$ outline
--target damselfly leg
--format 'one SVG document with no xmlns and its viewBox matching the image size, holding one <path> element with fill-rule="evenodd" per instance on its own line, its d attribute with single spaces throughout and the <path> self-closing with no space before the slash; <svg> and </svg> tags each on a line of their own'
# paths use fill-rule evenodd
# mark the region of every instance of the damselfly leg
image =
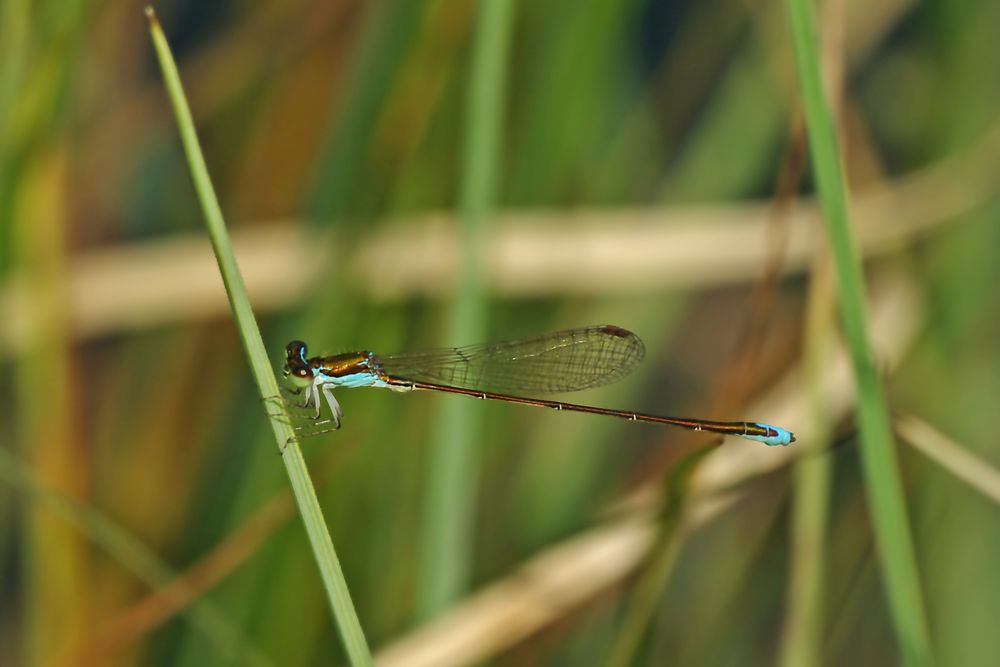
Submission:
<svg viewBox="0 0 1000 667">
<path fill-rule="evenodd" d="M 340 419 L 317 416 L 315 409 L 310 406 L 304 405 L 298 400 L 291 400 L 285 396 L 277 395 L 261 399 L 266 404 L 281 405 L 280 409 L 274 410 L 270 409 L 266 410 L 268 416 L 280 419 L 289 424 L 295 432 L 297 437 L 312 437 L 337 430 L 340 426 Z M 287 393 L 283 389 L 282 394 Z"/>
</svg>

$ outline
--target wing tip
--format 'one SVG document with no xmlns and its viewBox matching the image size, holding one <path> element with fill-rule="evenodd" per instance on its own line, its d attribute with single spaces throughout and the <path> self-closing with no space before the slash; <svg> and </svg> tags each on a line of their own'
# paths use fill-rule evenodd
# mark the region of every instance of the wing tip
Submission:
<svg viewBox="0 0 1000 667">
<path fill-rule="evenodd" d="M 614 325 L 603 325 L 597 328 L 602 332 L 620 338 L 628 338 L 635 337 L 634 333 L 621 327 Z"/>
</svg>

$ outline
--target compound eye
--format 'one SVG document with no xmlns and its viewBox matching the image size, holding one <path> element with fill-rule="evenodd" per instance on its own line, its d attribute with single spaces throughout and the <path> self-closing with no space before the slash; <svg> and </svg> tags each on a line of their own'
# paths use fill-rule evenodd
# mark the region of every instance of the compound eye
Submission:
<svg viewBox="0 0 1000 667">
<path fill-rule="evenodd" d="M 286 347 L 286 357 L 289 362 L 297 361 L 306 362 L 307 348 L 305 343 L 298 340 L 292 340 Z"/>
</svg>

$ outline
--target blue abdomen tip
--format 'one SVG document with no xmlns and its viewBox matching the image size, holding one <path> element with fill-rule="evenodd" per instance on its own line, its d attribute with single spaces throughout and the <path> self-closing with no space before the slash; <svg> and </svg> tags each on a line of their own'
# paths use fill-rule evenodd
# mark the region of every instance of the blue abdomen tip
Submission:
<svg viewBox="0 0 1000 667">
<path fill-rule="evenodd" d="M 795 441 L 794 434 L 789 431 L 782 428 L 766 424 L 757 424 L 767 431 L 767 435 L 754 438 L 770 446 L 786 446 Z"/>
</svg>

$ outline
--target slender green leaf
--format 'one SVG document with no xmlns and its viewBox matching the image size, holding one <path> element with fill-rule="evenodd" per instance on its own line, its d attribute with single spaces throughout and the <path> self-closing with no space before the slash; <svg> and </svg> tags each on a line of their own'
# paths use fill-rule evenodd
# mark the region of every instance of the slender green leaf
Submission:
<svg viewBox="0 0 1000 667">
<path fill-rule="evenodd" d="M 835 125 L 822 84 L 814 5 L 810 0 L 785 0 L 791 26 L 797 73 L 805 116 L 811 161 L 834 265 L 842 320 L 857 383 L 858 403 L 857 407 L 863 467 L 885 589 L 897 637 L 905 662 L 911 665 L 932 664 L 932 654 L 917 566 L 886 403 L 874 364 L 868 338 L 862 270 L 850 236 L 845 187 Z"/>
<path fill-rule="evenodd" d="M 278 385 L 253 314 L 243 280 L 239 271 L 224 221 L 197 138 L 193 120 L 185 98 L 177 69 L 165 37 L 151 7 L 146 8 L 151 34 L 176 119 L 207 229 L 225 286 L 236 325 L 262 399 L 268 407 L 271 424 L 320 573 L 344 647 L 352 665 L 371 665 L 371 656 L 313 486 L 283 402 L 273 399 L 279 395 Z"/>
</svg>

